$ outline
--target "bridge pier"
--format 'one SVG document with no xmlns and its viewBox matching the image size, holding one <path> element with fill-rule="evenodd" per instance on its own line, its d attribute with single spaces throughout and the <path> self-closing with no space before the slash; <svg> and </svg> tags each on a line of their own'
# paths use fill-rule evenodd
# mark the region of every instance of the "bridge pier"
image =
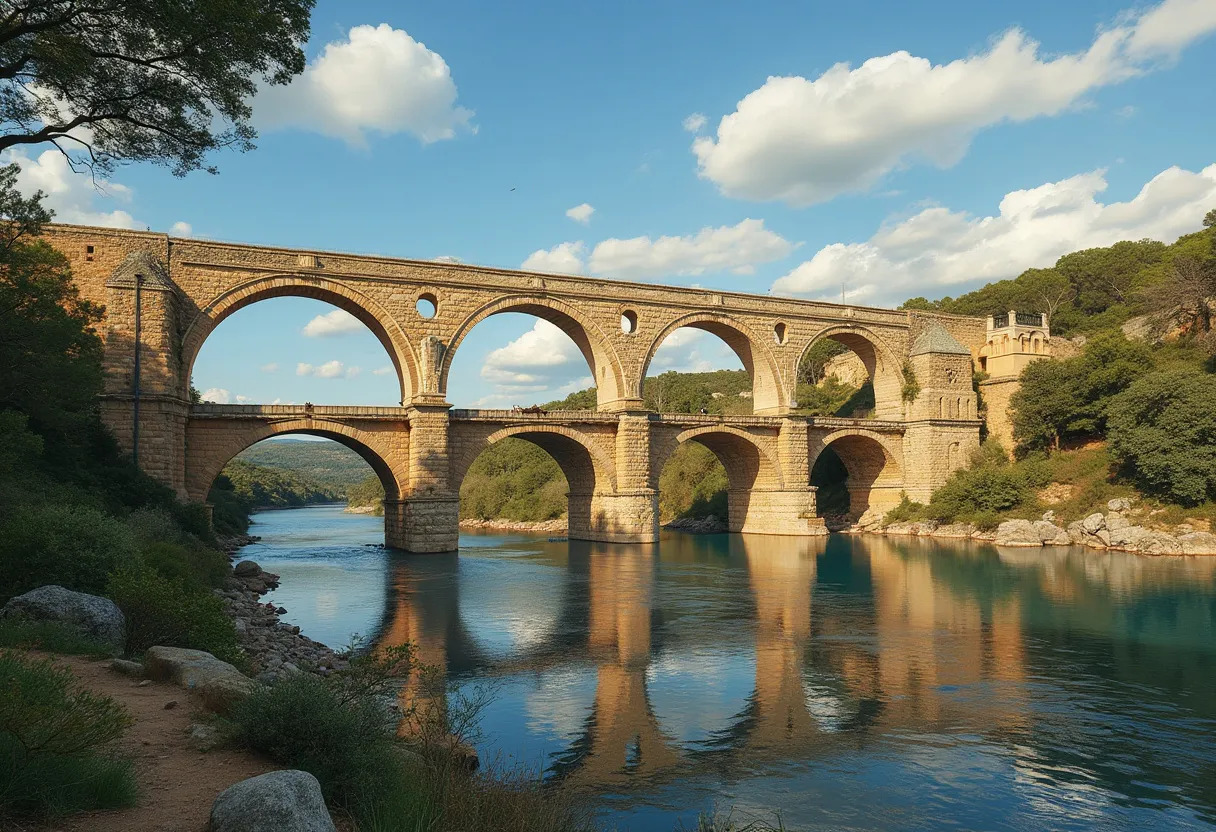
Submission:
<svg viewBox="0 0 1216 832">
<path fill-rule="evenodd" d="M 728 491 L 728 529 L 732 532 L 775 535 L 816 536 L 828 534 L 823 518 L 817 516 L 816 503 L 816 489 L 812 487 L 795 489 L 752 489 L 748 491 Z"/>
<path fill-rule="evenodd" d="M 438 553 L 458 550 L 459 526 L 459 499 L 455 496 L 422 496 L 384 502 L 385 522 L 385 543 L 387 547 L 415 553 Z"/>
</svg>

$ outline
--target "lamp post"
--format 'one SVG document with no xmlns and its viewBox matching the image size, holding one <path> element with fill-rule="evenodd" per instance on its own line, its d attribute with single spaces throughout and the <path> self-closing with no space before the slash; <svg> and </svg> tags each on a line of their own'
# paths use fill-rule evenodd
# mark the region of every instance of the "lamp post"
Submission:
<svg viewBox="0 0 1216 832">
<path fill-rule="evenodd" d="M 133 433 L 132 456 L 133 461 L 138 468 L 139 462 L 140 399 L 141 355 L 142 327 L 141 322 L 141 290 L 144 280 L 144 276 L 136 273 L 135 278 L 134 370 L 133 375 Z"/>
</svg>

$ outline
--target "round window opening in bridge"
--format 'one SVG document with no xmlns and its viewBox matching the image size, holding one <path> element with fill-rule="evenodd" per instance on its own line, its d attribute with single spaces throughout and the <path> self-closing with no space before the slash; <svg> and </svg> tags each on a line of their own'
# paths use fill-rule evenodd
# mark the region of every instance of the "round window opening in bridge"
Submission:
<svg viewBox="0 0 1216 832">
<path fill-rule="evenodd" d="M 782 345 L 786 343 L 787 335 L 787 327 L 785 323 L 779 321 L 774 328 L 774 340 L 777 345 Z"/>
<path fill-rule="evenodd" d="M 437 313 L 437 298 L 432 293 L 425 293 L 420 295 L 416 303 L 416 309 L 419 315 L 426 319 L 434 318 Z"/>
<path fill-rule="evenodd" d="M 632 310 L 624 310 L 621 314 L 621 328 L 624 333 L 629 334 L 636 334 L 638 317 L 636 312 Z"/>
</svg>

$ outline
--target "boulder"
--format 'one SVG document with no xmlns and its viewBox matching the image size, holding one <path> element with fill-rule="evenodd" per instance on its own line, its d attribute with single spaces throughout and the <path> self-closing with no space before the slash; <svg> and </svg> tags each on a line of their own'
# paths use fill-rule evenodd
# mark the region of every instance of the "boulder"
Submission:
<svg viewBox="0 0 1216 832">
<path fill-rule="evenodd" d="M 1106 514 L 1105 521 L 1105 528 L 1113 533 L 1127 529 L 1133 525 L 1126 517 L 1114 512 Z"/>
<path fill-rule="evenodd" d="M 213 805 L 210 819 L 212 832 L 282 832 L 287 829 L 296 832 L 337 832 L 326 807 L 319 782 L 313 775 L 296 769 L 271 772 L 236 783 L 220 794 Z"/>
<path fill-rule="evenodd" d="M 233 570 L 233 574 L 237 577 L 254 577 L 260 574 L 262 570 L 256 562 L 248 560 L 237 562 Z"/>
<path fill-rule="evenodd" d="M 1043 542 L 1038 530 L 1033 522 L 1023 519 L 1003 521 L 996 529 L 995 544 L 999 546 L 1042 546 Z"/>
<path fill-rule="evenodd" d="M 1068 545 L 1072 542 L 1066 531 L 1047 520 L 1040 520 L 1033 523 L 1034 529 L 1043 545 Z"/>
<path fill-rule="evenodd" d="M 933 533 L 933 536 L 945 538 L 969 538 L 975 533 L 975 528 L 972 524 L 958 523 L 939 526 Z"/>
<path fill-rule="evenodd" d="M 1080 521 L 1085 532 L 1092 535 L 1105 528 L 1105 518 L 1101 513 L 1095 512 Z"/>
<path fill-rule="evenodd" d="M 1116 498 L 1109 501 L 1107 505 L 1108 511 L 1113 512 L 1125 512 L 1131 510 L 1131 501 L 1126 498 Z"/>
<path fill-rule="evenodd" d="M 1179 541 L 1169 534 L 1152 530 L 1136 525 L 1110 532 L 1110 547 L 1141 554 L 1183 554 L 1183 548 Z"/>
<path fill-rule="evenodd" d="M 1184 554 L 1193 555 L 1216 555 L 1216 535 L 1206 532 L 1191 532 L 1179 536 L 1177 540 Z"/>
<path fill-rule="evenodd" d="M 58 585 L 48 585 L 33 590 L 9 600 L 0 612 L 0 617 L 17 617 L 38 622 L 58 622 L 107 647 L 115 654 L 122 654 L 126 642 L 125 617 L 117 605 L 110 599 L 69 590 Z"/>
<path fill-rule="evenodd" d="M 226 716 L 232 712 L 235 706 L 262 687 L 260 683 L 239 673 L 235 675 L 219 675 L 204 681 L 196 689 L 201 696 L 203 707 L 212 712 Z"/>
</svg>

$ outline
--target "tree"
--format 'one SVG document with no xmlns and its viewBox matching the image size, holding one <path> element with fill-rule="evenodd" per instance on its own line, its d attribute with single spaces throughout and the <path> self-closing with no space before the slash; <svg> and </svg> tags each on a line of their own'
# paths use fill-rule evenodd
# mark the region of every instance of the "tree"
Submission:
<svg viewBox="0 0 1216 832">
<path fill-rule="evenodd" d="M 1028 449 L 1049 447 L 1058 450 L 1061 437 L 1074 428 L 1074 421 L 1084 404 L 1073 369 L 1067 361 L 1041 360 L 1029 364 L 1021 374 L 1020 387 L 1011 400 L 1013 431 L 1020 448 Z"/>
<path fill-rule="evenodd" d="M 1054 269 L 1029 269 L 1017 279 L 1020 290 L 1019 295 L 1030 302 L 1022 304 L 1031 307 L 1021 311 L 1038 311 L 1047 313 L 1049 322 L 1053 320 L 1058 309 L 1076 297 L 1076 289 L 1063 274 Z"/>
<path fill-rule="evenodd" d="M 23 241 L 22 236 L 36 234 L 40 224 L 51 217 L 41 204 L 41 191 L 29 198 L 22 197 L 13 187 L 17 166 L 11 165 L 0 169 L 0 221 L 0 265 L 0 409 L 11 409 L 26 413 L 35 432 L 77 442 L 94 418 L 96 396 L 101 390 L 101 341 L 91 327 L 100 320 L 100 308 L 79 297 L 66 258 L 42 241 Z"/>
<path fill-rule="evenodd" d="M 1094 436 L 1103 433 L 1106 423 L 1106 409 L 1109 401 L 1152 367 L 1152 353 L 1145 344 L 1129 340 L 1117 331 L 1102 334 L 1090 339 L 1081 355 L 1063 361 L 1047 359 L 1031 363 L 1022 371 L 1020 388 L 1011 398 L 1014 434 L 1020 450 L 1058 448 L 1061 439 L 1067 436 Z"/>
<path fill-rule="evenodd" d="M 1216 264 L 1204 263 L 1192 257 L 1176 257 L 1173 262 L 1170 274 L 1163 282 L 1154 285 L 1145 293 L 1149 307 L 1160 319 L 1164 328 L 1169 329 L 1176 321 L 1194 335 L 1204 335 L 1212 330 L 1213 307 L 1216 303 Z"/>
<path fill-rule="evenodd" d="M 148 161 L 171 166 L 177 176 L 199 168 L 215 172 L 205 161 L 206 154 L 218 148 L 251 149 L 256 133 L 250 123 L 250 103 L 260 83 L 285 84 L 305 68 L 302 45 L 308 38 L 311 0 L 0 0 L 0 151 L 23 145 L 53 143 L 72 160 L 79 151 L 83 163 L 104 174 L 120 161 Z"/>
<path fill-rule="evenodd" d="M 1212 209 L 1206 214 L 1202 224 L 1206 228 L 1216 226 L 1216 209 Z"/>
<path fill-rule="evenodd" d="M 1148 239 L 1135 242 L 1123 241 L 1106 248 L 1089 249 L 1065 255 L 1058 260 L 1054 268 L 1068 280 L 1076 292 L 1076 303 L 1081 311 L 1091 315 L 1103 312 L 1112 306 L 1129 302 L 1142 281 L 1142 272 L 1162 259 L 1167 248 L 1163 243 Z"/>
<path fill-rule="evenodd" d="M 1148 374 L 1137 381 L 1109 403 L 1109 438 L 1112 451 L 1143 490 L 1186 505 L 1193 505 L 1216 498 L 1216 390 L 1216 376 L 1190 368 Z"/>
</svg>

